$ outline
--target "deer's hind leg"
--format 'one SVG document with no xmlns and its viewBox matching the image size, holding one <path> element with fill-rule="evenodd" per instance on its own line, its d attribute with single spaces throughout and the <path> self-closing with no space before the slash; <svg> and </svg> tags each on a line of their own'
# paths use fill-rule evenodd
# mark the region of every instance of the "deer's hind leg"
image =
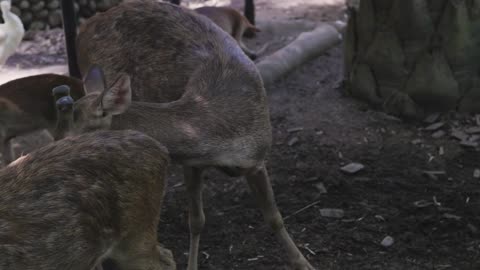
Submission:
<svg viewBox="0 0 480 270">
<path fill-rule="evenodd" d="M 205 221 L 205 217 L 203 209 L 203 202 L 202 193 L 203 189 L 202 168 L 184 166 L 184 178 L 187 190 L 189 216 L 190 242 L 188 264 L 187 270 L 198 270 L 198 258 L 200 235 L 204 227 Z"/>
<path fill-rule="evenodd" d="M 262 164 L 246 173 L 246 179 L 253 194 L 256 199 L 262 213 L 266 222 L 270 227 L 279 241 L 286 251 L 293 269 L 298 270 L 312 270 L 314 269 L 299 250 L 290 236 L 286 229 L 281 215 L 277 207 L 268 174 L 264 164 Z"/>
</svg>

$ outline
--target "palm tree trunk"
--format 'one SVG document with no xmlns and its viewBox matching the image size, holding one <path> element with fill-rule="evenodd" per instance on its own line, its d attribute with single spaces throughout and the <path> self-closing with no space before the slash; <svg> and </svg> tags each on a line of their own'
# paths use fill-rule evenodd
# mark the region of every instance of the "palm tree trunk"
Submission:
<svg viewBox="0 0 480 270">
<path fill-rule="evenodd" d="M 480 47 L 480 0 L 361 0 L 359 6 L 349 8 L 350 15 L 345 38 L 345 73 L 348 91 L 354 96 L 365 100 L 374 105 L 381 107 L 389 113 L 409 117 L 423 117 L 427 112 L 456 110 L 466 112 L 480 112 L 480 83 L 479 79 Z"/>
</svg>

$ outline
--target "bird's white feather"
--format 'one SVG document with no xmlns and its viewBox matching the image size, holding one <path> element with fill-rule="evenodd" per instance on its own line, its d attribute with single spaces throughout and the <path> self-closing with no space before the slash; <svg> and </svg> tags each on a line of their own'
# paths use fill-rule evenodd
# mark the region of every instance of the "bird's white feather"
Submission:
<svg viewBox="0 0 480 270">
<path fill-rule="evenodd" d="M 20 44 L 23 38 L 25 32 L 23 24 L 20 19 L 17 15 L 11 12 L 11 4 L 10 0 L 2 1 L 0 0 L 0 7 L 4 23 L 0 25 L 0 66 L 4 65 L 7 60 L 10 56 L 14 54 L 17 48 Z"/>
</svg>

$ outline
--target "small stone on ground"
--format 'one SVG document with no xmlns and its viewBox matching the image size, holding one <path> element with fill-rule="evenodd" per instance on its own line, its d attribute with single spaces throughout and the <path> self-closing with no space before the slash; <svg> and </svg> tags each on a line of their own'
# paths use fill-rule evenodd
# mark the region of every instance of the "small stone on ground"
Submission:
<svg viewBox="0 0 480 270">
<path fill-rule="evenodd" d="M 390 236 L 386 236 L 381 242 L 381 245 L 385 247 L 389 247 L 393 245 L 394 243 L 394 238 Z"/>
<path fill-rule="evenodd" d="M 354 174 L 364 169 L 366 167 L 362 164 L 358 163 L 350 163 L 340 168 L 341 170 L 342 171 L 349 174 Z"/>
</svg>

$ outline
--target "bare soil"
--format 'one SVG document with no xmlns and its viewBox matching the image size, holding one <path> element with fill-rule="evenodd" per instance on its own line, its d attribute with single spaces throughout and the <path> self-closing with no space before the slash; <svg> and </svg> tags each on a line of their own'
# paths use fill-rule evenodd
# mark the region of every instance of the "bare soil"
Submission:
<svg viewBox="0 0 480 270">
<path fill-rule="evenodd" d="M 345 95 L 342 86 L 342 49 L 338 46 L 306 64 L 267 89 L 270 103 L 274 142 L 268 164 L 278 205 L 284 217 L 286 227 L 310 262 L 319 269 L 385 269 L 389 270 L 420 269 L 480 269 L 480 179 L 474 177 L 474 170 L 480 167 L 480 155 L 477 149 L 459 145 L 457 140 L 449 136 L 452 128 L 477 125 L 471 116 L 444 115 L 437 120 L 446 122 L 442 129 L 448 134 L 437 139 L 432 138 L 432 132 L 420 129 L 426 123 L 406 123 L 382 113 L 370 110 L 366 105 Z M 205 176 L 205 188 L 204 193 L 206 224 L 201 241 L 200 269 L 287 269 L 285 254 L 268 227 L 264 223 L 243 179 L 230 178 L 216 171 L 209 171 Z M 181 170 L 173 165 L 159 228 L 159 241 L 173 251 L 179 269 L 185 269 L 189 242 L 187 215 L 186 193 L 181 181 Z M 331 21 L 343 18 L 343 1 L 274 1 L 258 0 L 257 19 L 293 22 L 298 20 Z M 249 46 L 256 47 L 269 40 L 277 40 L 277 47 L 291 40 L 290 34 L 283 37 L 277 32 L 261 32 L 256 38 L 248 41 Z M 351 162 L 363 163 L 365 169 L 353 175 L 343 173 L 339 168 Z M 340 218 L 324 217 L 319 213 L 322 208 L 335 208 L 344 210 L 344 216 Z M 395 240 L 391 246 L 385 247 L 380 244 L 387 235 Z M 424 171 L 443 171 L 445 174 L 429 174 Z M 320 183 L 328 192 L 321 192 Z M 63 63 L 57 59 L 52 64 Z M 296 131 L 291 128 L 303 128 Z"/>
<path fill-rule="evenodd" d="M 399 122 L 381 113 L 371 111 L 364 105 L 341 94 L 341 49 L 335 48 L 323 56 L 309 63 L 268 89 L 275 143 L 268 162 L 268 166 L 279 207 L 284 216 L 290 216 L 285 222 L 288 229 L 311 262 L 320 269 L 480 269 L 480 241 L 478 237 L 480 201 L 480 180 L 473 177 L 474 169 L 479 167 L 479 152 L 462 148 L 455 139 L 445 138 L 436 140 L 431 138 L 431 132 L 418 131 L 418 125 Z M 205 201 L 206 225 L 201 242 L 201 269 L 286 269 L 283 251 L 263 222 L 244 181 L 213 172 L 206 176 Z M 178 169 L 168 192 L 159 232 L 161 241 L 174 251 L 181 270 L 186 266 L 188 246 L 188 229 L 184 187 L 179 185 Z M 340 167 L 351 162 L 360 162 L 366 166 L 365 170 L 353 176 L 342 173 Z M 321 217 L 321 208 L 338 208 L 346 212 L 343 218 Z M 437 180 L 426 176 L 423 171 L 446 171 Z M 387 236 L 393 237 L 395 243 L 387 248 L 379 244 Z M 328 192 L 322 195 L 316 186 L 322 182 Z M 303 131 L 290 133 L 286 130 L 303 126 Z M 319 203 L 297 214 L 295 212 L 313 203 Z M 298 142 L 289 147 L 292 137 L 298 138 Z M 444 155 L 438 155 L 439 147 L 444 147 Z"/>
</svg>

